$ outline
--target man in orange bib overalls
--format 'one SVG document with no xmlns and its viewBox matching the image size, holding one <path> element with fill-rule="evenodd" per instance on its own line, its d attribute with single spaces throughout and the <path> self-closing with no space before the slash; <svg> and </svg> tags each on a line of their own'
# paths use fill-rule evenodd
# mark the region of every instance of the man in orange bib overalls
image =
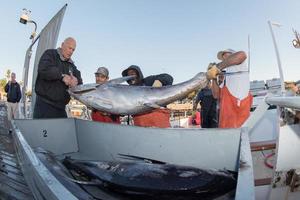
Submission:
<svg viewBox="0 0 300 200">
<path fill-rule="evenodd" d="M 112 114 L 99 111 L 95 109 L 93 109 L 91 115 L 92 120 L 95 121 L 109 123 L 120 124 L 120 117 L 121 116 Z M 96 83 L 99 84 L 103 84 L 109 80 L 109 72 L 107 68 L 105 67 L 99 67 L 95 74 Z"/>
<path fill-rule="evenodd" d="M 221 62 L 217 64 L 213 63 L 209 64 L 207 74 L 207 78 L 212 81 L 212 90 L 213 96 L 219 100 L 220 111 L 219 114 L 219 128 L 237 128 L 242 126 L 242 125 L 250 115 L 250 109 L 252 104 L 253 98 L 249 91 L 250 87 L 249 72 L 246 60 L 247 57 L 244 51 L 239 51 L 237 52 L 231 49 L 226 49 L 226 50 L 218 52 L 217 57 Z M 218 75 L 226 69 L 225 77 L 221 84 L 219 84 Z"/>
<path fill-rule="evenodd" d="M 165 73 L 156 75 L 152 75 L 145 78 L 144 77 L 142 72 L 139 66 L 133 65 L 131 65 L 126 69 L 122 72 L 122 76 L 135 76 L 134 80 L 127 81 L 129 85 L 138 86 L 146 86 L 159 87 L 168 85 L 172 85 L 173 81 L 173 77 L 170 75 Z M 170 123 L 170 110 L 166 108 L 163 109 L 159 108 L 146 113 L 137 114 L 133 116 L 133 121 L 135 126 L 149 127 L 168 128 L 171 126 Z"/>
</svg>

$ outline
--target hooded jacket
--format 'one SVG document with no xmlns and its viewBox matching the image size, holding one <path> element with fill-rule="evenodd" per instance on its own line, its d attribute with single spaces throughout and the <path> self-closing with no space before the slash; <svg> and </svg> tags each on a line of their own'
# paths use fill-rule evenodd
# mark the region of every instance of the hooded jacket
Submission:
<svg viewBox="0 0 300 200">
<path fill-rule="evenodd" d="M 172 85 L 173 83 L 173 77 L 170 75 L 165 73 L 156 75 L 152 75 L 145 78 L 144 77 L 142 72 L 140 68 L 141 67 L 139 67 L 135 65 L 132 65 L 130 66 L 122 72 L 122 75 L 123 77 L 128 75 L 128 71 L 131 69 L 136 70 L 138 75 L 138 79 L 140 80 L 138 84 L 134 84 L 134 85 L 145 86 L 152 86 L 155 80 L 159 80 L 162 84 L 163 86 Z M 129 85 L 130 83 L 130 81 L 126 81 L 128 82 Z"/>
</svg>

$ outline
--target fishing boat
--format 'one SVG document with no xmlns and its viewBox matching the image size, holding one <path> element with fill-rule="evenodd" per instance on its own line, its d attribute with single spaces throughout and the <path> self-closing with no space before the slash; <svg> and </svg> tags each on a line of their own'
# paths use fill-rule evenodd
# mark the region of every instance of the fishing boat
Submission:
<svg viewBox="0 0 300 200">
<path fill-rule="evenodd" d="M 40 148 L 52 152 L 59 160 L 69 156 L 73 159 L 120 162 L 127 161 L 130 157 L 134 162 L 141 158 L 146 158 L 150 160 L 156 160 L 176 165 L 193 167 L 203 169 L 213 169 L 220 170 L 224 169 L 237 172 L 237 183 L 234 193 L 220 197 L 222 199 L 281 199 L 288 197 L 287 199 L 298 199 L 299 195 L 298 186 L 298 174 L 299 165 L 298 161 L 300 124 L 291 122 L 290 115 L 283 116 L 278 114 L 278 120 L 282 121 L 281 125 L 278 124 L 278 133 L 276 137 L 275 158 L 273 173 L 269 184 L 254 185 L 253 165 L 249 139 L 260 125 L 270 105 L 277 105 L 278 109 L 286 112 L 300 109 L 299 97 L 267 96 L 258 106 L 242 128 L 229 129 L 169 128 L 171 129 L 149 128 L 121 125 L 114 125 L 73 118 L 63 119 L 21 119 L 12 121 L 12 134 L 18 159 L 26 181 L 36 199 L 79 199 L 61 180 L 60 174 L 55 174 L 37 155 L 35 149 Z M 109 194 L 93 186 L 85 186 L 85 190 L 91 195 L 101 199 L 124 199 L 118 196 Z"/>
</svg>

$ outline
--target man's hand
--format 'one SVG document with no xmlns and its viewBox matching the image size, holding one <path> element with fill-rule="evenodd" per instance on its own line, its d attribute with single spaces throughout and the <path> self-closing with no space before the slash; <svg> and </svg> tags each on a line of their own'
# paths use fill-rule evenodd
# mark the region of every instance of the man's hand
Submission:
<svg viewBox="0 0 300 200">
<path fill-rule="evenodd" d="M 78 85 L 78 80 L 75 76 L 71 75 L 71 79 L 69 85 L 70 87 L 74 87 Z"/>
<path fill-rule="evenodd" d="M 219 68 L 217 67 L 216 63 L 210 63 L 208 66 L 206 76 L 208 77 L 206 78 L 210 80 L 212 79 L 216 79 L 218 74 L 221 72 Z"/>
<path fill-rule="evenodd" d="M 152 87 L 162 87 L 162 83 L 158 80 L 155 80 L 153 83 Z"/>
<path fill-rule="evenodd" d="M 70 76 L 66 74 L 64 76 L 63 74 L 63 79 L 62 80 L 65 84 L 65 85 L 69 86 L 71 81 L 71 76 Z"/>
</svg>

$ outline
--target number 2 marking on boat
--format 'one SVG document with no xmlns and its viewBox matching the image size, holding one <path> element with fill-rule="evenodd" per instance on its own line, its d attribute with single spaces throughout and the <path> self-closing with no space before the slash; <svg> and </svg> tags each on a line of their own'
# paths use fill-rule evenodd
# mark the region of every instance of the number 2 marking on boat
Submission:
<svg viewBox="0 0 300 200">
<path fill-rule="evenodd" d="M 47 137 L 48 135 L 47 134 L 47 130 L 43 130 L 43 137 Z"/>
</svg>

